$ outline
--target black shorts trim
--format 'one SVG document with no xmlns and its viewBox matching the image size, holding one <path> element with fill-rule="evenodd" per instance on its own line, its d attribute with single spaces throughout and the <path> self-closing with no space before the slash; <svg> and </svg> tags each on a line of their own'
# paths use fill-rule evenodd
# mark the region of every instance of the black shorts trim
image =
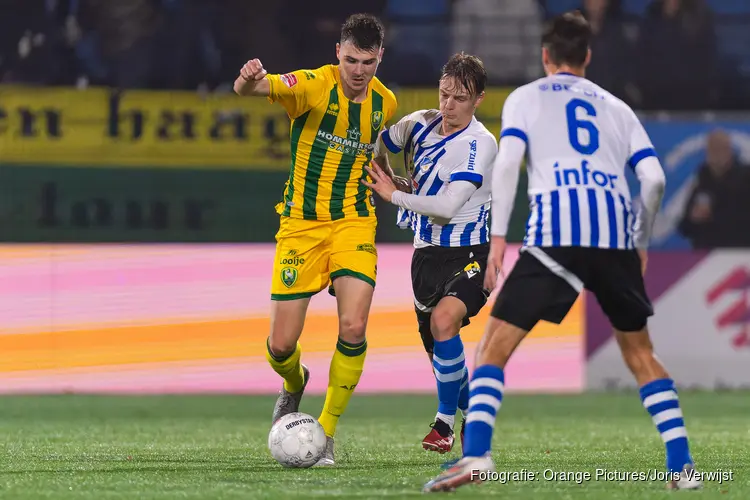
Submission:
<svg viewBox="0 0 750 500">
<path fill-rule="evenodd" d="M 584 288 L 591 291 L 614 328 L 624 332 L 642 331 L 653 312 L 653 307 L 646 292 L 641 270 L 640 258 L 635 250 L 622 250 L 576 247 L 529 247 L 522 249 L 519 259 L 503 285 L 493 306 L 491 315 L 525 330 L 531 330 L 541 320 L 557 324 L 561 323 Z"/>
</svg>

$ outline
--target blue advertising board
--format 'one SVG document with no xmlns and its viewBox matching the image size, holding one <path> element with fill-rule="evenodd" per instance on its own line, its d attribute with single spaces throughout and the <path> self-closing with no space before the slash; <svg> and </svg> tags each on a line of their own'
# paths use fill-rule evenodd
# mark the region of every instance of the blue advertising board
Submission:
<svg viewBox="0 0 750 500">
<path fill-rule="evenodd" d="M 723 130 L 730 136 L 733 147 L 741 163 L 750 166 L 750 116 L 742 120 L 722 120 L 678 119 L 671 118 L 666 120 L 643 118 L 643 124 L 654 145 L 665 172 L 667 183 L 662 209 L 658 215 L 655 225 L 651 248 L 655 249 L 674 250 L 690 248 L 690 243 L 676 230 L 683 214 L 696 172 L 705 160 L 706 139 L 710 133 L 718 129 Z M 635 175 L 628 171 L 628 181 L 634 199 L 638 197 L 640 188 Z"/>
</svg>

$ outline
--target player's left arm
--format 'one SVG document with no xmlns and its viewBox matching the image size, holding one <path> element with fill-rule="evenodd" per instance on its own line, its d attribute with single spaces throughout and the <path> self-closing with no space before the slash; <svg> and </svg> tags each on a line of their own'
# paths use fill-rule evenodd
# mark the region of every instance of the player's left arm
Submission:
<svg viewBox="0 0 750 500">
<path fill-rule="evenodd" d="M 440 159 L 437 168 L 441 171 L 450 172 L 446 187 L 439 194 L 432 196 L 417 195 L 400 192 L 392 193 L 389 201 L 398 206 L 423 215 L 448 220 L 452 219 L 467 202 L 484 181 L 484 172 L 490 168 L 496 151 L 493 141 L 486 141 L 482 144 L 476 138 L 470 141 L 463 141 L 452 146 L 447 154 Z"/>
<path fill-rule="evenodd" d="M 472 182 L 457 181 L 455 182 L 450 182 L 446 188 L 437 195 L 431 196 L 426 196 L 406 193 L 399 191 L 394 192 L 391 197 L 391 202 L 395 205 L 429 217 L 433 217 L 448 220 L 452 219 L 458 213 L 461 208 L 471 197 L 478 188 L 476 184 Z"/>
<path fill-rule="evenodd" d="M 649 136 L 635 114 L 631 109 L 628 114 L 631 129 L 630 140 L 630 157 L 628 161 L 629 167 L 633 169 L 641 185 L 640 193 L 641 207 L 637 214 L 634 229 L 634 246 L 642 252 L 643 259 L 652 234 L 656 216 L 662 204 L 666 181 L 665 174 Z"/>
</svg>

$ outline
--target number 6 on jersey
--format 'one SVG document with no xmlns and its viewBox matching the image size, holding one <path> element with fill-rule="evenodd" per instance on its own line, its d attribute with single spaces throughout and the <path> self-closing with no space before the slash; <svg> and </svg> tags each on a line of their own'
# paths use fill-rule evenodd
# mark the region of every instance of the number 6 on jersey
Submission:
<svg viewBox="0 0 750 500">
<path fill-rule="evenodd" d="M 576 98 L 568 102 L 566 106 L 566 112 L 568 127 L 568 135 L 571 146 L 579 153 L 585 155 L 590 155 L 595 153 L 599 147 L 599 132 L 593 122 L 583 119 L 578 119 L 578 110 L 582 109 L 585 115 L 594 117 L 597 115 L 596 110 L 590 102 Z M 587 143 L 582 143 L 579 138 L 580 129 L 584 129 L 588 134 Z"/>
</svg>

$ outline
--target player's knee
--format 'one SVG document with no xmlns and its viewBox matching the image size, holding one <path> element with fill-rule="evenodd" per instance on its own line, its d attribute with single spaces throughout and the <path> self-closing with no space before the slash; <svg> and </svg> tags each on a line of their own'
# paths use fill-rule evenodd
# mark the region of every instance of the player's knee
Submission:
<svg viewBox="0 0 750 500">
<path fill-rule="evenodd" d="M 269 349 L 273 355 L 278 356 L 284 355 L 293 352 L 296 347 L 301 331 L 297 322 L 277 321 L 272 321 L 272 326 L 270 335 L 268 341 L 268 345 Z"/>
<path fill-rule="evenodd" d="M 268 340 L 268 348 L 272 355 L 278 357 L 282 357 L 292 353 L 296 347 L 297 341 L 293 339 L 280 336 L 271 335 Z"/>
<path fill-rule="evenodd" d="M 343 340 L 350 343 L 360 343 L 365 340 L 366 324 L 366 318 L 357 316 L 342 315 L 339 320 L 339 337 Z"/>
<path fill-rule="evenodd" d="M 446 308 L 438 308 L 433 311 L 430 322 L 430 326 L 432 334 L 435 340 L 440 341 L 448 340 L 458 334 L 461 326 L 462 317 L 458 317 L 457 313 L 453 310 Z"/>
<path fill-rule="evenodd" d="M 307 305 L 307 301 L 295 300 L 297 301 L 272 301 L 271 318 L 271 324 L 269 340 L 269 347 L 272 353 L 277 356 L 293 352 L 301 335 L 304 322 Z"/>
</svg>

